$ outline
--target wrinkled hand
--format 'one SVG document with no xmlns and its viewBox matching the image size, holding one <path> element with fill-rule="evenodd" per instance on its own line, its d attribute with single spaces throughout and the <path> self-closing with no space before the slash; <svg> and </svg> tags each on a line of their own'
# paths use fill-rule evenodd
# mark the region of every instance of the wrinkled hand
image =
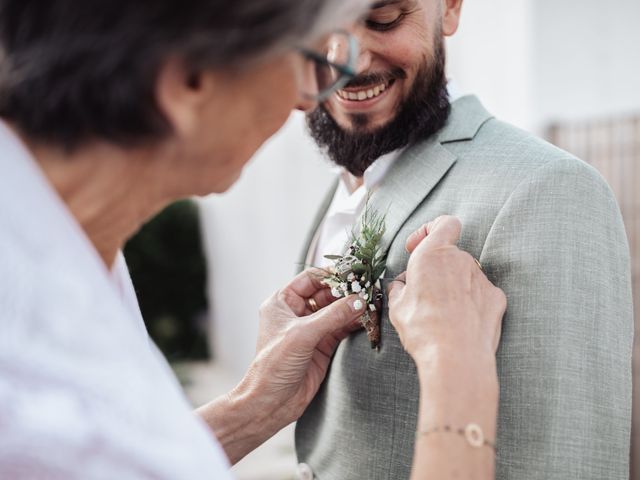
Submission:
<svg viewBox="0 0 640 480">
<path fill-rule="evenodd" d="M 460 238 L 461 228 L 460 220 L 445 215 L 422 227 L 408 238 L 406 247 L 411 255 L 406 272 L 390 285 L 388 295 L 391 321 L 398 332 L 403 346 L 416 362 L 429 358 L 434 350 L 442 349 L 460 352 L 464 355 L 494 355 L 499 341 L 502 320 L 506 307 L 506 298 L 503 292 L 488 280 L 471 255 L 458 249 L 456 245 Z"/>
<path fill-rule="evenodd" d="M 340 341 L 353 331 L 361 328 L 359 317 L 364 312 L 365 302 L 360 301 L 360 309 L 355 309 L 356 296 L 338 299 L 332 296 L 329 288 L 321 283 L 321 271 L 305 271 L 296 277 L 288 286 L 277 292 L 260 307 L 260 324 L 256 357 L 246 378 L 251 378 L 253 391 L 258 391 L 267 409 L 274 409 L 272 414 L 282 426 L 295 420 L 302 414 L 317 392 L 325 376 L 332 356 Z M 320 310 L 314 313 L 309 309 L 307 298 L 313 298 Z"/>
</svg>

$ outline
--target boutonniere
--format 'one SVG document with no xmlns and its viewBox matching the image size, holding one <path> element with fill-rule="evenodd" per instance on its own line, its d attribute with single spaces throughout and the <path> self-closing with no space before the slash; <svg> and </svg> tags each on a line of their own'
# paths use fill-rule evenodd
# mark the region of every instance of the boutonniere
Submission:
<svg viewBox="0 0 640 480">
<path fill-rule="evenodd" d="M 350 245 L 345 255 L 326 255 L 325 257 L 333 262 L 333 266 L 325 270 L 327 274 L 322 281 L 331 288 L 332 295 L 337 298 L 354 294 L 359 296 L 361 301 L 366 303 L 367 307 L 365 313 L 359 318 L 365 329 L 372 348 L 378 349 L 380 342 L 380 313 L 372 315 L 381 308 L 382 295 L 379 280 L 386 268 L 386 253 L 381 251 L 380 243 L 385 231 L 385 217 L 369 207 L 367 200 L 361 222 L 359 233 L 352 231 Z"/>
</svg>

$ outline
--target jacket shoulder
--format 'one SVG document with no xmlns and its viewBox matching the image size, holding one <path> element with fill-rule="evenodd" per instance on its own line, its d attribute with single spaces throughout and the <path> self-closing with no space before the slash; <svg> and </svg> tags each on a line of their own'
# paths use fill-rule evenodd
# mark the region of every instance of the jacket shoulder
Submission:
<svg viewBox="0 0 640 480">
<path fill-rule="evenodd" d="M 470 174 L 478 174 L 486 180 L 487 173 L 494 180 L 512 188 L 529 179 L 548 176 L 572 176 L 594 184 L 606 185 L 604 179 L 594 168 L 575 156 L 530 133 L 491 117 L 480 127 L 473 139 L 457 142 L 450 142 L 442 145 L 457 157 L 457 168 Z"/>
</svg>

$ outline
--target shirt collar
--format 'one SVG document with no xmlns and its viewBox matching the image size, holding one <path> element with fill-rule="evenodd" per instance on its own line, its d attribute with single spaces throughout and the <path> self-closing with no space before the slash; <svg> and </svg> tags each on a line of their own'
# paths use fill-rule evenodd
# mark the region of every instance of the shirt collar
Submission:
<svg viewBox="0 0 640 480">
<path fill-rule="evenodd" d="M 384 155 L 379 158 L 365 170 L 363 177 L 363 182 L 367 191 L 371 191 L 379 185 L 390 168 L 402 152 L 402 148 Z"/>
</svg>

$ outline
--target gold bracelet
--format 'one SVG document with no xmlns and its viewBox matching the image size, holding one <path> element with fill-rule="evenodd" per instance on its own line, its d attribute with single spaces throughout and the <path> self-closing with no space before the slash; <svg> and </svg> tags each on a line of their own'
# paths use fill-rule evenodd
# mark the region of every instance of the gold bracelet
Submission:
<svg viewBox="0 0 640 480">
<path fill-rule="evenodd" d="M 496 451 L 495 443 L 485 438 L 484 433 L 481 427 L 475 423 L 471 423 L 466 426 L 467 427 L 455 429 L 448 425 L 445 425 L 441 427 L 438 426 L 426 429 L 421 429 L 416 432 L 416 437 L 425 436 L 436 433 L 455 433 L 464 437 L 469 445 L 474 448 L 480 448 L 486 446 L 490 447 L 492 450 Z"/>
</svg>

